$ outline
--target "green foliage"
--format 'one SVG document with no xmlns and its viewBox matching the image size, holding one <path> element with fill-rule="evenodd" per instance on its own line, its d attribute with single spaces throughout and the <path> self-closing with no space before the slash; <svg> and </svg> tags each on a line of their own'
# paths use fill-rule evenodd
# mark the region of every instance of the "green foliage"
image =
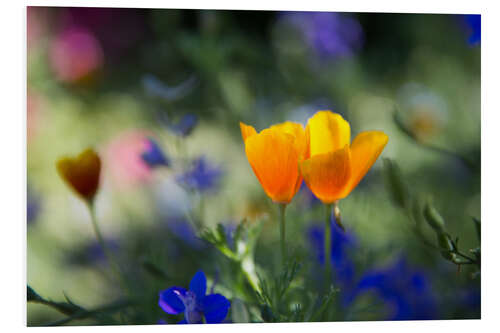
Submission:
<svg viewBox="0 0 500 333">
<path fill-rule="evenodd" d="M 238 265 L 241 271 L 245 276 L 248 282 L 255 291 L 259 291 L 259 286 L 257 281 L 257 277 L 255 269 L 254 254 L 258 238 L 261 232 L 264 220 L 255 221 L 251 224 L 247 224 L 247 219 L 243 219 L 238 225 L 232 237 L 227 237 L 225 228 L 222 224 L 218 224 L 216 230 L 205 229 L 201 234 L 201 238 L 207 241 L 213 245 L 225 256 Z"/>
<path fill-rule="evenodd" d="M 405 212 L 412 223 L 416 234 L 422 242 L 432 248 L 438 250 L 443 258 L 457 265 L 472 264 L 480 268 L 480 247 L 468 251 L 474 254 L 474 258 L 461 252 L 458 247 L 458 237 L 454 240 L 446 230 L 445 220 L 428 198 L 423 207 L 422 206 L 418 194 L 416 195 L 409 192 L 400 170 L 395 161 L 384 159 L 384 166 L 387 179 L 388 190 L 392 195 L 394 202 Z M 422 215 L 429 226 L 435 234 L 436 240 L 435 245 L 425 238 L 421 217 Z M 474 223 L 479 242 L 480 242 L 480 220 L 473 218 Z"/>
<path fill-rule="evenodd" d="M 277 322 L 290 321 L 293 312 L 288 307 L 288 303 L 285 296 L 290 287 L 292 282 L 296 276 L 300 269 L 300 265 L 294 261 L 292 263 L 288 263 L 277 277 L 272 278 L 268 281 L 259 276 L 260 292 L 256 293 L 261 305 L 261 315 L 263 320 L 267 322 L 272 322 L 279 321 Z"/>
</svg>

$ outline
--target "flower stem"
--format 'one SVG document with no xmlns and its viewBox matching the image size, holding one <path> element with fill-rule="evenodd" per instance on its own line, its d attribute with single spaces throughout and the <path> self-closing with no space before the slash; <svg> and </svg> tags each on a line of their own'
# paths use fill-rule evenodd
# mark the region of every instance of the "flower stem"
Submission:
<svg viewBox="0 0 500 333">
<path fill-rule="evenodd" d="M 112 269 L 113 273 L 118 281 L 122 284 L 125 289 L 127 289 L 126 284 L 121 275 L 119 267 L 117 263 L 114 259 L 107 247 L 102 236 L 102 234 L 98 225 L 95 210 L 94 204 L 90 201 L 88 204 L 92 224 L 94 232 L 104 254 Z"/>
<path fill-rule="evenodd" d="M 284 266 L 286 263 L 287 255 L 286 251 L 285 232 L 285 214 L 286 204 L 279 204 L 280 218 L 280 235 L 281 251 L 282 265 Z"/>
<path fill-rule="evenodd" d="M 324 245 L 325 260 L 326 274 L 326 280 L 327 284 L 328 284 L 331 278 L 331 224 L 330 220 L 332 207 L 335 207 L 331 204 L 326 204 L 325 207 L 326 214 L 325 215 L 325 222 Z"/>
</svg>

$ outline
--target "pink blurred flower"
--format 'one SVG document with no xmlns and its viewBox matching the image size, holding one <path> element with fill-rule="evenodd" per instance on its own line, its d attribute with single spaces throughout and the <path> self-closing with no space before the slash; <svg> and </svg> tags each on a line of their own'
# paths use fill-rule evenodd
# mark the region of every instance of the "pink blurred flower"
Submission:
<svg viewBox="0 0 500 333">
<path fill-rule="evenodd" d="M 38 44 L 40 40 L 47 32 L 47 8 L 37 7 L 27 6 L 27 43 L 28 55 L 30 50 Z"/>
<path fill-rule="evenodd" d="M 111 174 L 111 178 L 117 186 L 122 187 L 134 186 L 148 181 L 152 178 L 152 173 L 151 169 L 142 158 L 142 154 L 148 147 L 149 143 L 148 138 L 152 134 L 148 132 L 140 130 L 132 130 L 123 133 L 112 139 L 105 149 L 105 166 Z"/>
<path fill-rule="evenodd" d="M 28 90 L 27 95 L 27 142 L 29 143 L 38 132 L 41 125 L 41 119 L 44 112 L 45 98 L 32 90 Z"/>
<path fill-rule="evenodd" d="M 87 78 L 103 65 L 104 58 L 102 49 L 99 42 L 90 31 L 83 28 L 75 27 L 64 29 L 53 41 L 49 52 L 50 62 L 56 76 L 60 81 L 74 83 L 83 79 Z"/>
</svg>

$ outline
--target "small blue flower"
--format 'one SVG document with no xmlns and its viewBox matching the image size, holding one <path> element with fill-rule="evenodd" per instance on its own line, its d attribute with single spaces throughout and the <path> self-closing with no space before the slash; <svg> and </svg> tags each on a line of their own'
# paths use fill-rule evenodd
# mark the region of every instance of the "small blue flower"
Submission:
<svg viewBox="0 0 500 333">
<path fill-rule="evenodd" d="M 181 185 L 190 190 L 195 190 L 201 192 L 207 192 L 214 189 L 218 186 L 223 172 L 220 168 L 212 166 L 208 163 L 204 157 L 200 157 L 194 161 L 191 168 L 186 172 L 176 177 L 177 182 Z"/>
<path fill-rule="evenodd" d="M 171 131 L 180 136 L 185 137 L 189 135 L 193 130 L 197 124 L 198 120 L 197 116 L 193 114 L 184 114 L 178 121 L 174 123 L 169 123 L 168 127 Z"/>
<path fill-rule="evenodd" d="M 145 151 L 141 155 L 141 157 L 146 164 L 151 168 L 162 166 L 169 166 L 170 162 L 159 146 L 156 141 L 151 138 L 147 138 L 147 147 Z"/>
<path fill-rule="evenodd" d="M 465 24 L 468 34 L 468 39 L 467 41 L 469 45 L 474 46 L 481 43 L 481 15 L 476 14 L 476 15 L 471 14 L 469 15 L 463 15 L 463 20 Z"/>
<path fill-rule="evenodd" d="M 32 188 L 28 186 L 27 193 L 27 221 L 28 225 L 30 225 L 36 220 L 39 215 L 41 206 L 40 201 L 40 197 L 34 192 Z"/>
<path fill-rule="evenodd" d="M 221 323 L 226 317 L 230 307 L 230 301 L 220 294 L 212 294 L 206 295 L 206 276 L 202 271 L 198 271 L 191 280 L 188 291 L 184 288 L 175 286 L 160 292 L 159 299 L 159 306 L 168 314 L 177 314 L 184 313 L 184 319 L 178 323 L 196 324 L 203 323 L 203 317 L 205 322 L 210 324 Z"/>
</svg>

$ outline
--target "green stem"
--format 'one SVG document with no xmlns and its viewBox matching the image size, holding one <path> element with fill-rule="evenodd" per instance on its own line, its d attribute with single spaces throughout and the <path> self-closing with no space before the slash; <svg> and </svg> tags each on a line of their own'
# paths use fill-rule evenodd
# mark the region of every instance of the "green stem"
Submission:
<svg viewBox="0 0 500 333">
<path fill-rule="evenodd" d="M 325 260 L 326 274 L 326 280 L 328 284 L 331 278 L 331 225 L 330 220 L 332 208 L 335 207 L 331 204 L 326 204 L 325 206 L 326 210 L 325 218 L 325 222 L 324 245 Z"/>
<path fill-rule="evenodd" d="M 280 235 L 281 251 L 282 265 L 284 266 L 286 263 L 287 255 L 286 251 L 285 232 L 285 214 L 286 204 L 279 204 L 280 220 Z"/>
<path fill-rule="evenodd" d="M 102 249 L 107 261 L 108 261 L 117 280 L 122 283 L 122 286 L 127 290 L 127 286 L 120 273 L 120 269 L 117 263 L 109 250 L 106 245 L 103 238 L 99 227 L 97 221 L 94 204 L 91 201 L 88 206 L 91 218 L 93 229 L 97 239 Z"/>
</svg>

